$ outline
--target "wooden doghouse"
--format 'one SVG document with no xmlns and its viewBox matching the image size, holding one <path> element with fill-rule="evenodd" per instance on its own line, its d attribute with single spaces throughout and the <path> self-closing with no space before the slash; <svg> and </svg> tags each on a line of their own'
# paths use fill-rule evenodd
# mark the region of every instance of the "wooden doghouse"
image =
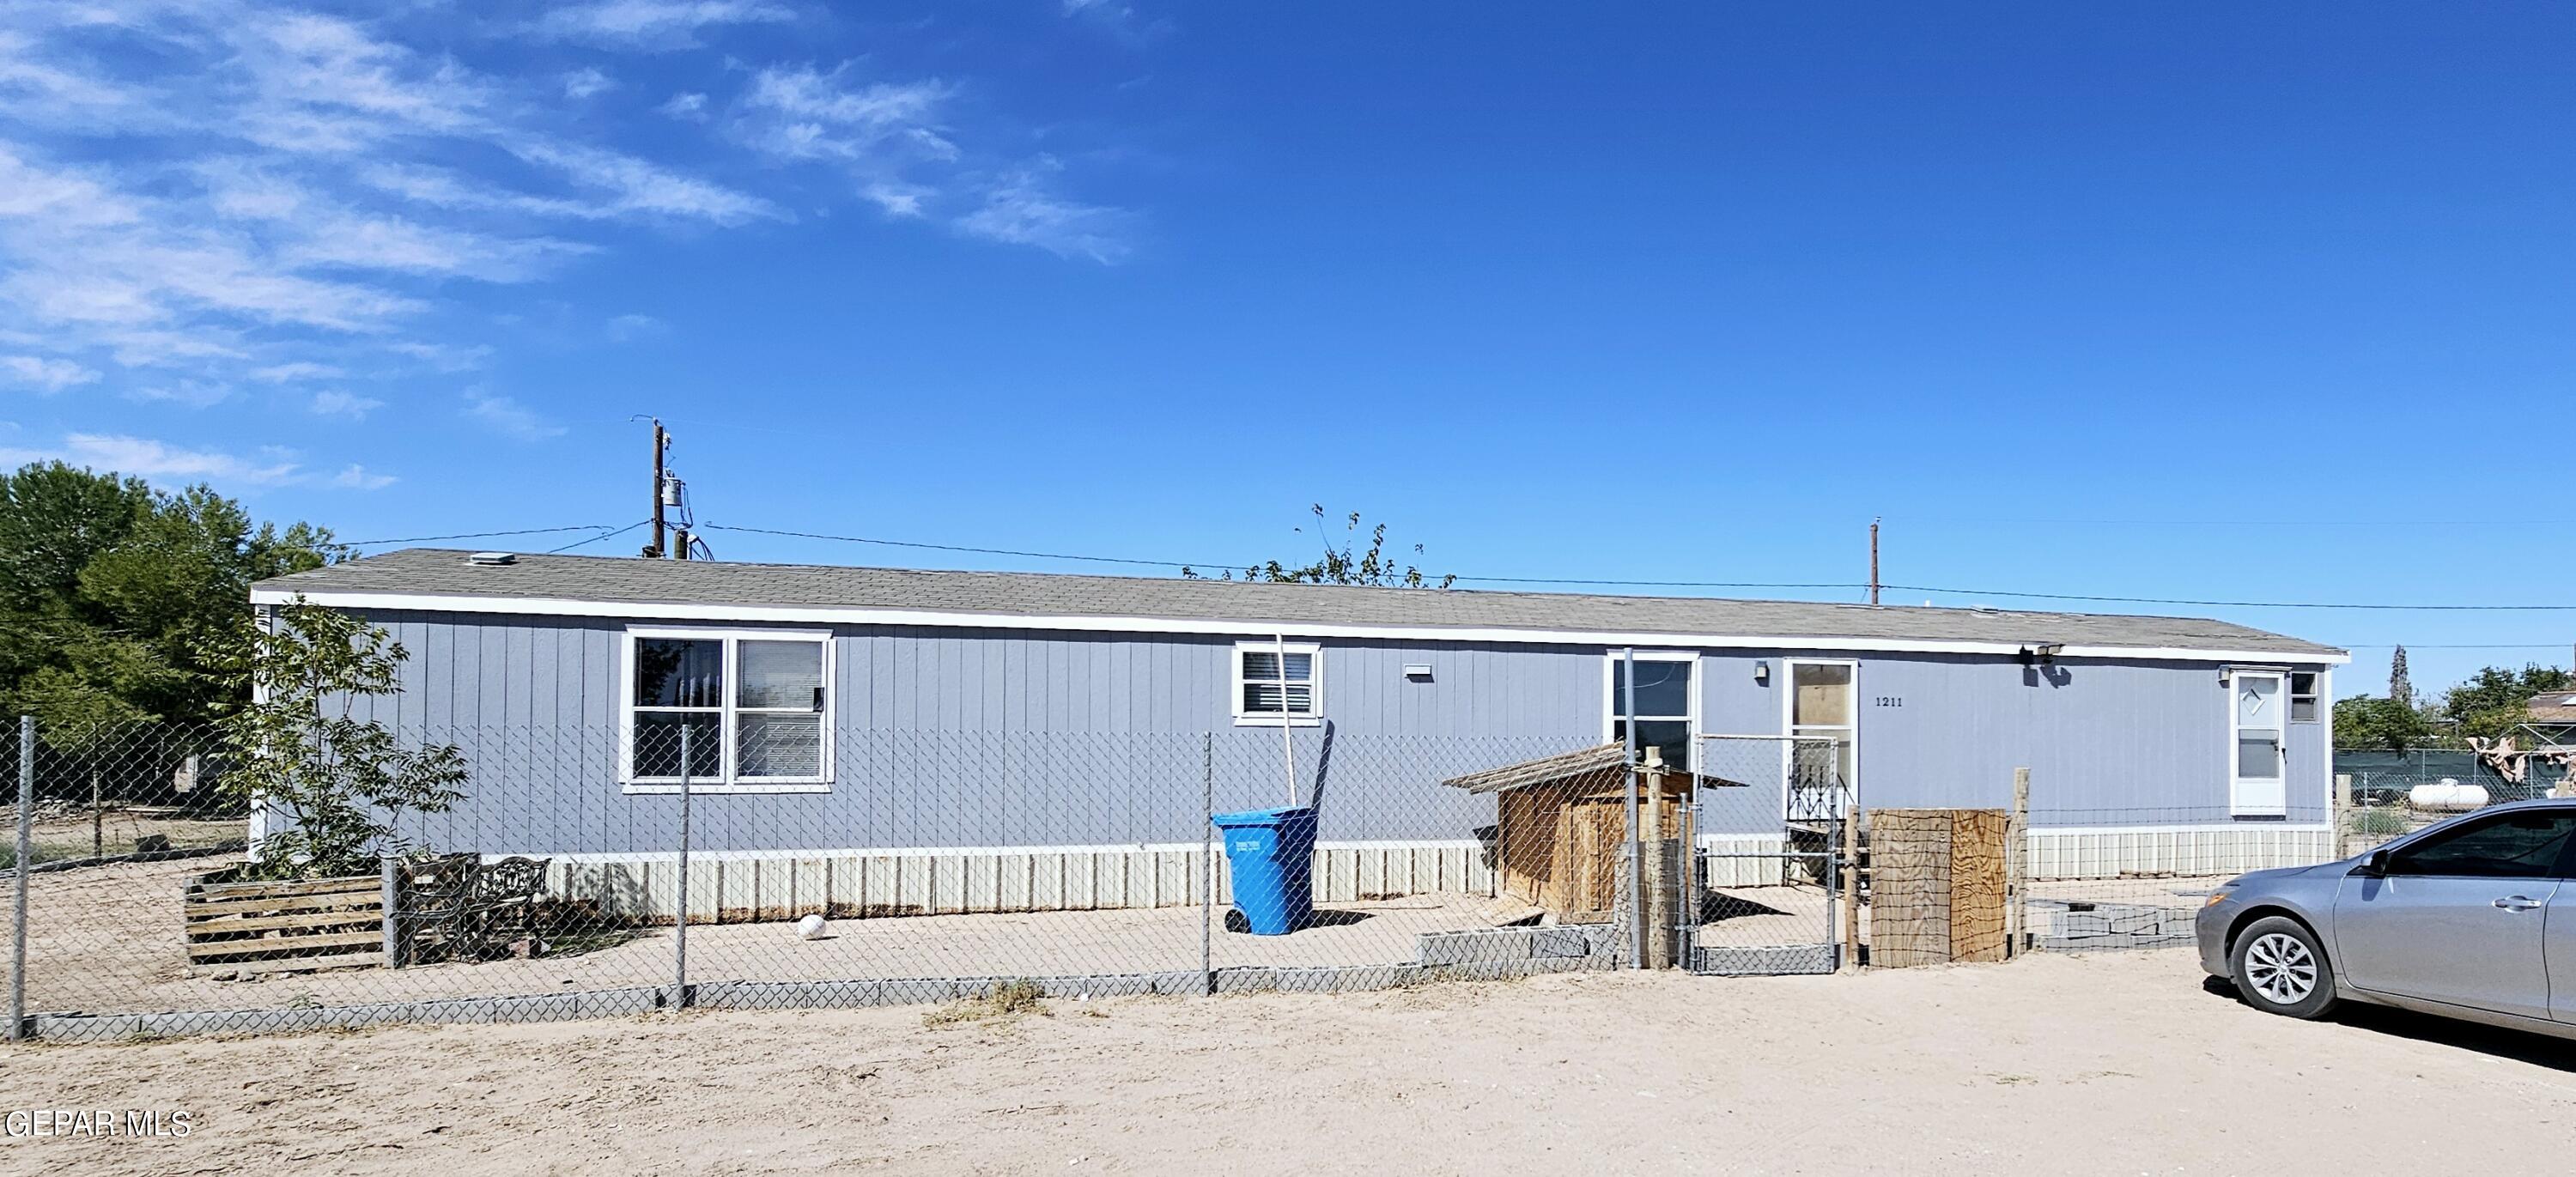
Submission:
<svg viewBox="0 0 2576 1177">
<path fill-rule="evenodd" d="M 1610 920 L 1620 896 L 1629 781 L 1624 746 L 1608 745 L 1455 777 L 1443 783 L 1475 793 L 1499 795 L 1493 863 L 1501 894 L 1547 910 L 1566 923 Z M 1641 772 L 1640 820 L 1651 841 L 1686 840 L 1693 776 L 1656 765 Z"/>
</svg>

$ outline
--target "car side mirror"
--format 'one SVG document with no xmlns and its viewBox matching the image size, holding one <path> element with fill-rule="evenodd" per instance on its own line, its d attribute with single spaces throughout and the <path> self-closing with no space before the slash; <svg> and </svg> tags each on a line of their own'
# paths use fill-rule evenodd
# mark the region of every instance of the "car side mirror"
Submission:
<svg viewBox="0 0 2576 1177">
<path fill-rule="evenodd" d="M 2371 851 L 2352 873 L 2366 877 L 2384 877 L 2387 872 L 2391 857 L 2386 849 Z"/>
</svg>

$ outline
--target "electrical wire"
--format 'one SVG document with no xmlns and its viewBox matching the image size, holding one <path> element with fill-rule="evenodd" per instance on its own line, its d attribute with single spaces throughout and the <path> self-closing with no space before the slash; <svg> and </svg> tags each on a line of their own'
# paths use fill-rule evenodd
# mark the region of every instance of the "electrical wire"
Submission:
<svg viewBox="0 0 2576 1177">
<path fill-rule="evenodd" d="M 2215 599 L 2166 598 L 1970 589 L 1888 584 L 1882 589 L 1911 592 L 1929 592 L 1959 595 L 2106 603 L 2178 605 L 2205 607 L 2361 610 L 2501 612 L 2576 612 L 2576 604 L 2410 604 L 2331 602 L 2273 602 Z"/>
<path fill-rule="evenodd" d="M 705 530 L 719 530 L 786 537 L 954 552 L 1166 568 L 1233 568 L 1233 563 L 1220 561 L 1186 562 L 1122 558 L 954 545 L 718 524 L 710 522 L 701 526 Z"/>
<path fill-rule="evenodd" d="M 1881 584 L 1882 591 L 1923 592 L 1956 596 L 2135 604 L 2183 605 L 2207 607 L 2439 611 L 2576 612 L 2576 604 L 2421 604 L 2258 601 L 2075 594 L 1895 584 Z M 1171 561 L 957 545 L 710 523 L 704 529 L 928 550 L 1166 568 L 1233 568 L 1241 565 L 1228 561 Z M 1857 582 L 1722 582 L 1716 581 L 1478 576 L 1463 574 L 1454 577 L 1460 583 L 1567 585 L 1615 587 L 1846 590 L 1864 590 L 1871 586 Z"/>
<path fill-rule="evenodd" d="M 549 550 L 545 554 L 559 554 L 620 535 L 648 525 L 651 519 L 637 521 L 628 525 Z"/>
<path fill-rule="evenodd" d="M 344 542 L 347 547 L 361 547 L 465 539 L 474 539 L 544 534 L 586 530 L 608 530 L 612 525 L 570 525 L 555 527 L 395 538 Z"/>
</svg>

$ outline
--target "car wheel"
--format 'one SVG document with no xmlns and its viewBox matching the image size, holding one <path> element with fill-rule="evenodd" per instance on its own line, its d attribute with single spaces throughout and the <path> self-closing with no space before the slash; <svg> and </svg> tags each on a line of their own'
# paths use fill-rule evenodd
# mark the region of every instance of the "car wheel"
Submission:
<svg viewBox="0 0 2576 1177">
<path fill-rule="evenodd" d="M 2232 975 L 2241 998 L 2248 1004 L 2262 1011 L 2305 1019 L 2319 1018 L 2335 1004 L 2333 981 L 2325 956 L 2313 933 L 2293 919 L 2277 916 L 2263 918 L 2242 931 L 2232 952 Z"/>
</svg>

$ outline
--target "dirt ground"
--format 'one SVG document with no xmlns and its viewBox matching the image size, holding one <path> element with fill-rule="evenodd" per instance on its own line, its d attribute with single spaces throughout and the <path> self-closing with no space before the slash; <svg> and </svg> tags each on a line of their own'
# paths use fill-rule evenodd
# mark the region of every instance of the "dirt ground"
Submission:
<svg viewBox="0 0 2576 1177">
<path fill-rule="evenodd" d="M 111 857 L 136 852 L 139 839 L 155 835 L 166 837 L 173 848 L 194 849 L 242 843 L 247 833 L 244 819 L 199 819 L 157 811 L 117 810 L 97 815 L 96 823 L 88 812 L 68 815 L 42 814 L 31 825 L 31 860 L 39 863 L 104 854 Z M 14 831 L 15 805 L 0 807 L 0 830 Z M 0 839 L 0 860 L 14 855 L 14 832 Z"/>
<path fill-rule="evenodd" d="M 153 1012 L 351 1005 L 457 997 L 541 994 L 667 984 L 674 971 L 670 928 L 616 929 L 560 941 L 556 953 L 536 959 L 260 975 L 234 979 L 188 975 L 181 936 L 183 886 L 216 859 L 106 865 L 31 876 L 29 1009 L 41 1012 Z M 785 922 L 691 926 L 691 977 L 701 981 L 1046 976 L 1192 971 L 1200 967 L 1202 913 L 1195 907 L 835 920 L 824 939 L 802 942 Z M 1491 927 L 1494 916 L 1519 913 L 1484 896 L 1433 893 L 1326 905 L 1316 926 L 1280 938 L 1215 931 L 1210 950 L 1214 967 L 1395 965 L 1416 960 L 1423 933 Z M 1807 887 L 1736 888 L 1711 899 L 1701 940 L 1714 948 L 1820 943 L 1839 935 L 1823 892 Z"/>
<path fill-rule="evenodd" d="M 0 1066 L 0 1109 L 77 1106 L 190 1112 L 186 1138 L 0 1138 L 0 1171 L 53 1174 L 211 1172 L 439 1172 L 448 1177 L 534 1172 L 1297 1173 L 1358 1170 L 1457 1174 L 1634 1172 L 1897 1173 L 2528 1171 L 2576 1138 L 2576 1045 L 2378 1011 L 2312 1024 L 2258 1014 L 2204 985 L 2187 952 L 2032 957 L 2016 963 L 1757 980 L 1590 973 L 1342 996 L 1284 994 L 1066 1002 L 1012 1021 L 926 1025 L 922 1010 L 675 1014 L 606 1022 L 393 1029 L 296 1037 L 24 1048 Z"/>
</svg>

